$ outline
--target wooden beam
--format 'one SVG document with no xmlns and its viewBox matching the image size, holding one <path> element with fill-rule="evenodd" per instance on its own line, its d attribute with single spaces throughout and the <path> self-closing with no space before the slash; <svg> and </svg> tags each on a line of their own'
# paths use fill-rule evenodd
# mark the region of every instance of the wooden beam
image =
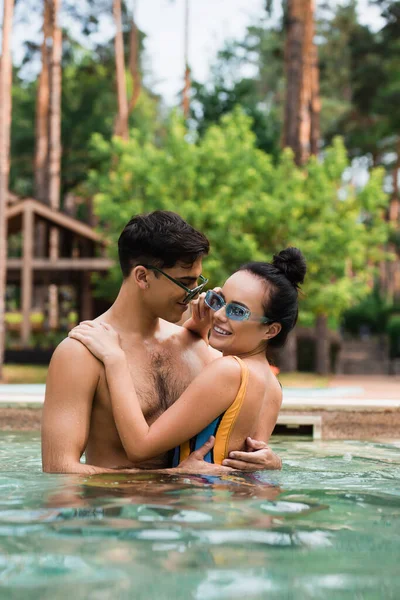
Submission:
<svg viewBox="0 0 400 600">
<path fill-rule="evenodd" d="M 10 161 L 10 140 L 12 97 L 12 70 L 11 47 L 11 38 L 14 10 L 14 0 L 3 0 L 3 12 L 0 81 L 0 382 L 2 378 L 2 371 L 5 347 L 5 315 L 6 305 L 5 301 L 6 289 L 6 279 L 7 239 L 7 228 L 6 211 L 7 207 Z"/>
<path fill-rule="evenodd" d="M 22 272 L 21 280 L 22 284 L 22 311 L 23 317 L 21 335 L 21 341 L 24 346 L 28 345 L 31 332 L 30 314 L 32 299 L 32 286 L 33 282 L 32 273 L 33 251 L 33 228 L 34 226 L 33 211 L 28 209 L 24 212 L 23 227 L 23 249 Z"/>
<path fill-rule="evenodd" d="M 104 244 L 106 243 L 100 234 L 84 223 L 73 218 L 32 199 L 27 199 L 11 207 L 7 211 L 7 218 L 8 220 L 22 213 L 28 208 L 32 208 L 37 215 L 51 222 L 51 223 L 72 231 L 78 235 L 96 242 Z"/>
<path fill-rule="evenodd" d="M 63 259 L 58 259 L 54 262 L 49 259 L 36 258 L 32 260 L 32 270 L 61 271 L 66 271 L 70 270 L 75 271 L 106 271 L 116 264 L 112 260 L 104 258 L 85 258 Z M 7 270 L 11 270 L 22 269 L 23 263 L 23 259 L 17 258 L 9 258 L 7 261 Z"/>
</svg>

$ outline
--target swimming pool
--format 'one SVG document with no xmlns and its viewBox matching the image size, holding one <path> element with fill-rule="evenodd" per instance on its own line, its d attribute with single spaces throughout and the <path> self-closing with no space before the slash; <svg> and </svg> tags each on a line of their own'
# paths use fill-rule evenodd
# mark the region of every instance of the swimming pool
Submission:
<svg viewBox="0 0 400 600">
<path fill-rule="evenodd" d="M 41 474 L 39 435 L 29 433 L 0 433 L 0 598 L 49 599 L 188 599 L 270 598 L 395 599 L 400 598 L 400 445 L 357 442 L 317 442 L 284 438 L 274 439 L 274 447 L 284 459 L 284 471 L 255 477 L 233 476 L 206 480 L 202 477 L 144 475 L 105 475 L 90 478 Z"/>
</svg>

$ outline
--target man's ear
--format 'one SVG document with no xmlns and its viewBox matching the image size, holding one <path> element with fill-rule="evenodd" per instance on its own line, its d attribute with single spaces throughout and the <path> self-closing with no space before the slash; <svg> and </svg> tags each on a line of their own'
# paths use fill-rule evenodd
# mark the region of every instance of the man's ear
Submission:
<svg viewBox="0 0 400 600">
<path fill-rule="evenodd" d="M 276 322 L 275 322 L 268 326 L 268 327 L 265 333 L 264 338 L 268 340 L 278 335 L 282 328 L 281 324 Z"/>
<path fill-rule="evenodd" d="M 149 287 L 149 271 L 144 266 L 138 265 L 132 269 L 130 276 L 133 280 L 138 286 L 140 288 L 144 290 Z"/>
</svg>

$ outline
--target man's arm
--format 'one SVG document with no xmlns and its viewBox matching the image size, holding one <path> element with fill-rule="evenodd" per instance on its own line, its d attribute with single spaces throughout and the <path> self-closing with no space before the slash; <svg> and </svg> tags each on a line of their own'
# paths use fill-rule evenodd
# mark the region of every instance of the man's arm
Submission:
<svg viewBox="0 0 400 600">
<path fill-rule="evenodd" d="M 86 446 L 89 434 L 90 420 L 93 400 L 100 375 L 100 364 L 86 348 L 77 341 L 67 338 L 57 347 L 50 362 L 46 385 L 46 392 L 42 420 L 42 467 L 44 472 L 53 473 L 77 473 L 88 475 L 107 472 L 114 472 L 114 469 L 106 469 L 80 463 L 80 459 Z"/>
</svg>

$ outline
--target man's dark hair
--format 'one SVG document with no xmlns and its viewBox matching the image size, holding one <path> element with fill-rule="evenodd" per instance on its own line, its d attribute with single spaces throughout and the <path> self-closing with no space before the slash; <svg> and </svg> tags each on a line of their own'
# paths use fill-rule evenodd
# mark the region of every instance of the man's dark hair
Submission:
<svg viewBox="0 0 400 600">
<path fill-rule="evenodd" d="M 173 212 L 157 210 L 151 213 L 134 216 L 123 229 L 118 241 L 119 261 L 124 278 L 128 277 L 135 266 L 142 264 L 147 264 L 161 268 L 171 268 L 178 262 L 190 265 L 194 263 L 197 258 L 209 254 L 209 241 L 204 235 L 191 226 L 177 214 Z"/>
</svg>

